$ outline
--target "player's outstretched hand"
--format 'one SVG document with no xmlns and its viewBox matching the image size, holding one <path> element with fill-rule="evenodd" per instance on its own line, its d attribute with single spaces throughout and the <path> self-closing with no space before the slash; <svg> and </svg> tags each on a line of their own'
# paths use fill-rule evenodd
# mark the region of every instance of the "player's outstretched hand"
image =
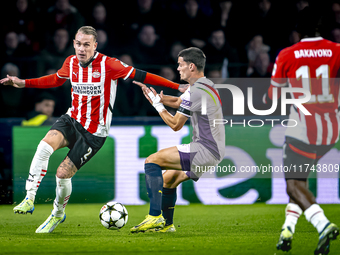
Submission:
<svg viewBox="0 0 340 255">
<path fill-rule="evenodd" d="M 133 83 L 139 86 L 142 90 L 144 95 L 148 101 L 152 104 L 153 104 L 153 102 L 148 95 L 151 91 L 156 97 L 157 93 L 151 86 L 151 89 L 149 89 L 146 85 L 142 83 L 137 81 L 133 81 Z M 161 91 L 159 95 L 161 99 L 160 102 L 161 103 L 162 103 L 163 95 L 163 91 Z"/>
<path fill-rule="evenodd" d="M 182 93 L 183 93 L 188 89 L 189 85 L 190 84 L 180 84 L 178 90 Z"/>
<path fill-rule="evenodd" d="M 11 76 L 7 75 L 7 77 L 0 80 L 0 84 L 6 85 L 10 85 L 17 88 L 21 88 L 25 87 L 25 81 L 18 78 L 19 77 Z"/>
<path fill-rule="evenodd" d="M 142 89 L 143 93 L 144 93 L 144 92 L 147 88 L 147 86 L 146 85 L 142 83 L 137 81 L 133 81 L 133 83 L 137 85 Z"/>
<path fill-rule="evenodd" d="M 162 90 L 159 95 L 160 99 L 159 103 L 163 103 L 163 90 Z M 154 96 L 157 96 L 157 94 L 156 90 L 152 87 L 150 87 L 151 91 L 153 92 Z M 150 93 L 150 90 L 149 91 Z"/>
<path fill-rule="evenodd" d="M 150 98 L 148 96 L 148 92 L 149 94 L 150 90 L 146 85 L 142 83 L 137 81 L 133 81 L 133 83 L 139 86 L 142 90 L 144 95 L 152 105 L 152 102 Z"/>
</svg>

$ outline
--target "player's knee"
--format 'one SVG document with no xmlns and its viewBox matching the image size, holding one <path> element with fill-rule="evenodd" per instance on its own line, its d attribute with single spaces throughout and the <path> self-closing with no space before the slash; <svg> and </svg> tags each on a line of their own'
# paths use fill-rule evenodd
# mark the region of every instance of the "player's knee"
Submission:
<svg viewBox="0 0 340 255">
<path fill-rule="evenodd" d="M 163 187 L 169 188 L 173 183 L 174 182 L 170 179 L 167 179 L 163 178 Z"/>
<path fill-rule="evenodd" d="M 43 141 L 47 143 L 51 146 L 52 146 L 54 150 L 56 150 L 64 147 L 68 145 L 68 143 L 64 136 L 60 131 L 56 130 L 50 130 L 45 136 L 42 140 Z"/>
<path fill-rule="evenodd" d="M 53 148 L 54 150 L 53 145 L 49 139 L 45 137 L 40 141 L 39 146 L 41 143 L 42 142 L 43 142 L 47 144 Z"/>
<path fill-rule="evenodd" d="M 149 163 L 153 163 L 152 158 L 151 156 L 153 155 L 148 156 L 145 160 L 145 164 Z"/>
<path fill-rule="evenodd" d="M 68 179 L 73 177 L 75 173 L 75 171 L 57 171 L 57 172 L 56 176 L 60 179 Z"/>
<path fill-rule="evenodd" d="M 163 175 L 163 186 L 167 188 L 171 186 L 175 181 L 176 180 L 176 176 L 172 175 Z"/>
<path fill-rule="evenodd" d="M 60 179 L 66 179 L 68 175 L 65 173 L 61 172 L 57 172 L 56 177 L 58 177 Z"/>
<path fill-rule="evenodd" d="M 189 179 L 185 172 L 181 171 L 169 171 L 164 174 L 163 175 L 163 187 L 168 188 L 175 188 L 181 183 Z"/>
<path fill-rule="evenodd" d="M 152 154 L 146 158 L 145 163 L 152 163 L 160 165 L 160 161 L 157 153 L 153 153 L 155 154 Z"/>
</svg>

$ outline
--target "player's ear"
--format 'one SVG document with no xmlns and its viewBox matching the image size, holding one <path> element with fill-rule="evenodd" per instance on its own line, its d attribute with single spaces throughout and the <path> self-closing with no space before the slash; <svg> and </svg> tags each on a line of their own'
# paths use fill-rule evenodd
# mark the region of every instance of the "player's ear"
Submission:
<svg viewBox="0 0 340 255">
<path fill-rule="evenodd" d="M 190 71 L 193 71 L 194 67 L 194 64 L 192 63 L 190 63 L 189 68 Z"/>
</svg>

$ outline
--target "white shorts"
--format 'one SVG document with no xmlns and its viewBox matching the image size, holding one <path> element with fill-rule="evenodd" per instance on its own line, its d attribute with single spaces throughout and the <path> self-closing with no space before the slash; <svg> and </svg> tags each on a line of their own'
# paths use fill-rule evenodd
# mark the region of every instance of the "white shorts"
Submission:
<svg viewBox="0 0 340 255">
<path fill-rule="evenodd" d="M 196 181 L 211 167 L 215 167 L 220 161 L 215 158 L 212 153 L 201 144 L 196 142 L 192 142 L 194 143 L 178 145 L 176 146 L 179 152 L 180 156 L 180 160 L 183 171 L 186 171 L 187 176 L 195 181 Z"/>
</svg>

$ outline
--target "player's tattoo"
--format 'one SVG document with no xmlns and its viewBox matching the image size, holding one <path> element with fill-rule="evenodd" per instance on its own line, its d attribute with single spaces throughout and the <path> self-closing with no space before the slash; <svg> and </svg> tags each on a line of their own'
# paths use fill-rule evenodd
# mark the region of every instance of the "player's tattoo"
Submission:
<svg viewBox="0 0 340 255">
<path fill-rule="evenodd" d="M 53 136 L 57 136 L 58 134 L 59 133 L 55 130 L 50 130 L 49 133 L 49 135 L 53 137 Z"/>
<path fill-rule="evenodd" d="M 63 179 L 64 178 L 70 178 L 74 176 L 78 169 L 68 156 L 66 156 L 66 157 L 62 162 L 58 168 L 57 171 L 57 175 L 58 177 Z"/>
<path fill-rule="evenodd" d="M 180 84 L 178 90 L 183 93 L 186 91 L 189 86 L 189 84 Z"/>
<path fill-rule="evenodd" d="M 49 130 L 47 134 L 44 139 L 48 139 L 46 140 L 51 142 L 47 142 L 51 145 L 54 144 L 55 149 L 59 149 L 68 146 L 69 142 L 68 141 L 60 131 L 56 130 Z"/>
</svg>

